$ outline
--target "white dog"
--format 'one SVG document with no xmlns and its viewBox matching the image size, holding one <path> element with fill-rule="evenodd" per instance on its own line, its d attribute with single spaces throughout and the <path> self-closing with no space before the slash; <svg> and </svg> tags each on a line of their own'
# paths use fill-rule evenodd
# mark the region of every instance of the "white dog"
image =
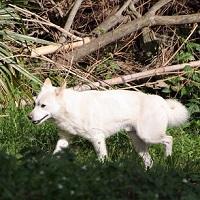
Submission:
<svg viewBox="0 0 200 200">
<path fill-rule="evenodd" d="M 59 134 L 60 138 L 57 143 L 54 153 L 56 153 L 67 147 L 69 144 L 70 135 L 78 135 L 83 137 L 90 141 L 93 145 L 99 158 L 102 159 L 107 157 L 107 152 L 105 139 L 121 130 L 126 130 L 133 142 L 135 149 L 142 158 L 146 168 L 152 166 L 153 162 L 149 153 L 148 152 L 148 146 L 151 144 L 155 144 L 162 143 L 165 147 L 165 155 L 167 156 L 171 155 L 172 151 L 173 137 L 166 135 L 166 130 L 168 126 L 175 126 L 179 125 L 187 120 L 189 116 L 187 109 L 180 103 L 175 100 L 166 100 L 159 96 L 155 95 L 150 95 L 139 92 L 119 90 L 98 91 L 94 90 L 78 92 L 71 89 L 65 89 L 65 87 L 56 87 L 52 86 L 50 79 L 46 79 L 38 96 L 35 101 L 35 109 L 28 115 L 31 121 L 36 124 L 40 124 L 50 118 L 53 118 L 60 129 Z"/>
</svg>

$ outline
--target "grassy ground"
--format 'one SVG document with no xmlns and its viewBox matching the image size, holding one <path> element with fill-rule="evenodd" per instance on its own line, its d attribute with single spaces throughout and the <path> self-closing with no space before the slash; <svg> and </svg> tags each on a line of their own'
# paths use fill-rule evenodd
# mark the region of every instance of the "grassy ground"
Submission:
<svg viewBox="0 0 200 200">
<path fill-rule="evenodd" d="M 200 137 L 199 133 L 200 121 L 196 120 L 192 120 L 183 127 L 167 130 L 174 138 L 174 143 L 173 156 L 167 159 L 163 159 L 163 150 L 162 146 L 158 145 L 151 147 L 151 153 L 154 160 L 154 167 L 145 172 L 142 163 L 140 159 L 132 148 L 130 142 L 125 133 L 120 133 L 111 138 L 107 141 L 110 159 L 104 163 L 98 162 L 91 144 L 80 138 L 75 138 L 70 148 L 63 153 L 53 157 L 52 154 L 57 138 L 57 130 L 53 123 L 49 122 L 39 126 L 31 125 L 26 116 L 29 110 L 16 110 L 14 107 L 4 111 L 0 118 L 0 199 L 39 199 L 102 199 L 106 200 L 119 199 L 167 199 L 196 200 L 200 199 Z"/>
</svg>

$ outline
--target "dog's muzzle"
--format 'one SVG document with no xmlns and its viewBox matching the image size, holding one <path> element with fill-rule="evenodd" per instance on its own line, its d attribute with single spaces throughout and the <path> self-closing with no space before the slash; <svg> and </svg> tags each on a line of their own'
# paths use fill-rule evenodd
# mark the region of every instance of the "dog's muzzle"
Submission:
<svg viewBox="0 0 200 200">
<path fill-rule="evenodd" d="M 48 114 L 46 115 L 42 118 L 38 120 L 33 120 L 33 117 L 30 113 L 28 116 L 28 119 L 32 121 L 33 124 L 38 124 L 45 120 L 45 119 L 50 116 Z"/>
</svg>

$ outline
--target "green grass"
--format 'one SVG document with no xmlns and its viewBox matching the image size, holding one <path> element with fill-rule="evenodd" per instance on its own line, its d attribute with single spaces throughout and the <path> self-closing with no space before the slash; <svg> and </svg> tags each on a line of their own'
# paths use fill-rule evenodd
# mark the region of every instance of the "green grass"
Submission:
<svg viewBox="0 0 200 200">
<path fill-rule="evenodd" d="M 154 161 L 154 165 L 152 169 L 145 171 L 141 160 L 132 148 L 129 140 L 125 133 L 120 133 L 108 139 L 109 160 L 104 163 L 98 162 L 92 146 L 90 143 L 81 138 L 75 138 L 69 149 L 57 156 L 53 156 L 52 152 L 55 146 L 57 138 L 57 129 L 53 123 L 49 122 L 39 126 L 32 125 L 27 118 L 28 110 L 22 110 L 11 107 L 1 113 L 0 118 L 0 200 L 27 199 L 31 200 L 52 199 L 119 199 L 167 199 L 196 200 L 200 199 L 200 137 L 199 133 L 200 121 L 195 118 L 182 127 L 171 129 L 167 131 L 174 137 L 173 157 L 166 159 L 163 158 L 163 149 L 161 145 L 154 145 L 150 150 Z"/>
</svg>

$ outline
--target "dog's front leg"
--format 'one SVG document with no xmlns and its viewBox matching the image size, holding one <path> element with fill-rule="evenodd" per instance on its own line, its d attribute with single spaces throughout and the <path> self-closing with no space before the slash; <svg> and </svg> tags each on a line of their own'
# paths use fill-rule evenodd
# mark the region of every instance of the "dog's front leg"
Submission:
<svg viewBox="0 0 200 200">
<path fill-rule="evenodd" d="M 72 136 L 67 132 L 59 131 L 58 134 L 60 138 L 59 139 L 57 142 L 55 149 L 53 152 L 53 154 L 55 154 L 59 152 L 68 147 Z"/>
<path fill-rule="evenodd" d="M 54 151 L 53 150 L 53 154 L 55 154 L 61 151 L 69 146 L 69 142 L 64 138 L 62 138 L 58 140 Z"/>
<path fill-rule="evenodd" d="M 104 137 L 96 137 L 91 140 L 91 141 L 94 147 L 97 154 L 99 160 L 104 161 L 105 158 L 107 158 L 107 153 L 106 142 Z"/>
</svg>

